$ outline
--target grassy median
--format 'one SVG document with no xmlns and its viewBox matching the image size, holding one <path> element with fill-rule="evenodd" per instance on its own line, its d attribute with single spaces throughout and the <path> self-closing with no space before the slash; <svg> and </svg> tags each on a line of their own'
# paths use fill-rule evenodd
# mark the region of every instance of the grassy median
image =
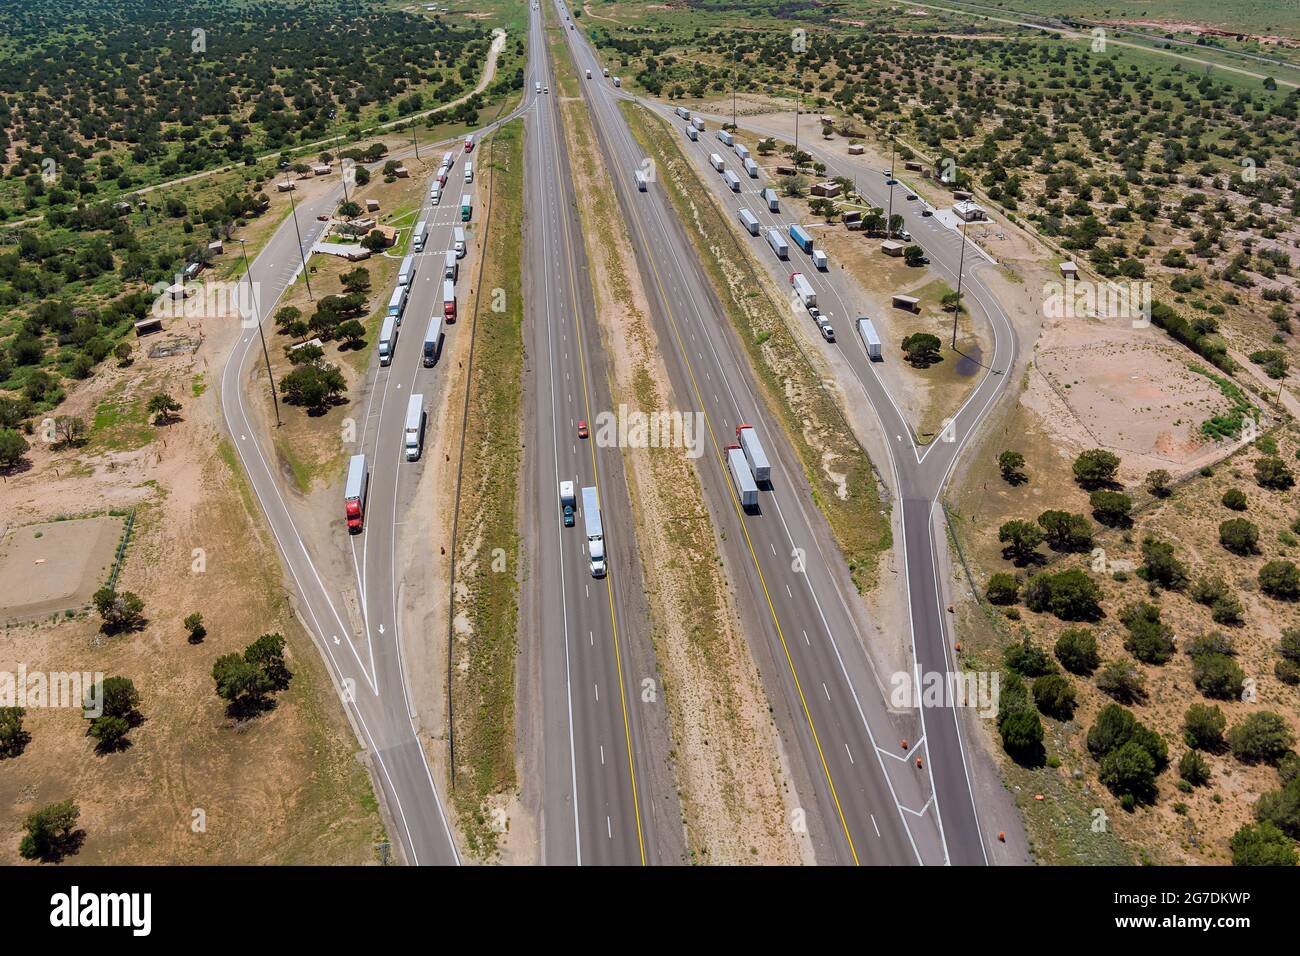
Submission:
<svg viewBox="0 0 1300 956">
<path fill-rule="evenodd" d="M 482 146 L 481 172 L 490 176 L 488 188 L 480 190 L 479 214 L 488 215 L 481 276 L 469 280 L 476 291 L 473 301 L 473 347 L 457 512 L 451 663 L 452 726 L 454 734 L 453 801 L 470 853 L 485 859 L 495 854 L 500 830 L 489 804 L 494 797 L 512 791 L 517 782 L 514 756 L 519 554 L 517 529 L 520 469 L 523 353 L 522 253 L 524 138 L 522 120 L 505 125 Z"/>
<path fill-rule="evenodd" d="M 864 593 L 875 587 L 879 555 L 892 546 L 889 518 L 882 507 L 878 482 L 870 460 L 856 439 L 842 413 L 785 323 L 782 305 L 771 296 L 743 246 L 737 242 L 712 196 L 690 167 L 666 125 L 640 106 L 623 102 L 621 106 L 638 141 L 657 164 L 660 181 L 672 201 L 728 315 L 747 348 L 770 407 L 775 410 L 802 463 L 815 500 L 825 516 L 848 563 L 856 586 Z"/>
</svg>

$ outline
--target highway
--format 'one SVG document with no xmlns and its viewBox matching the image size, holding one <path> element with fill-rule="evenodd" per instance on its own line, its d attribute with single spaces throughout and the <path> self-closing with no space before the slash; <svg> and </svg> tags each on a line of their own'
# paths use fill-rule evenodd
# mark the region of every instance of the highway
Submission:
<svg viewBox="0 0 1300 956">
<path fill-rule="evenodd" d="M 540 717 L 540 773 L 524 773 L 527 802 L 540 808 L 542 861 L 548 864 L 636 865 L 683 861 L 685 853 L 680 811 L 669 763 L 665 707 L 642 701 L 642 680 L 656 675 L 641 569 L 619 448 L 598 448 L 596 440 L 577 437 L 578 421 L 593 423 L 597 412 L 612 405 L 564 136 L 556 103 L 558 94 L 547 51 L 541 5 L 532 10 L 528 87 L 557 91 L 540 95 L 526 119 L 525 320 L 530 373 L 524 490 L 526 534 L 533 558 L 522 601 L 521 643 L 541 678 L 537 698 L 519 712 Z M 603 578 L 592 577 L 586 545 L 581 490 L 585 486 L 597 487 L 610 572 Z M 573 527 L 564 528 L 558 492 L 560 481 L 574 481 L 578 513 Z"/>
<path fill-rule="evenodd" d="M 632 177 L 644 158 L 619 110 L 620 92 L 600 76 L 602 67 L 578 29 L 563 31 L 581 77 L 590 68 L 594 79 L 579 82 L 628 227 L 677 402 L 704 413 L 711 448 L 697 464 L 709 509 L 719 533 L 745 630 L 790 758 L 795 787 L 803 804 L 795 827 L 806 825 L 818 863 L 877 864 L 942 863 L 948 861 L 942 822 L 934 803 L 925 758 L 928 745 L 911 715 L 891 716 L 863 649 L 861 619 L 865 614 L 827 524 L 814 506 L 797 458 L 759 395 L 748 357 L 731 326 L 667 198 L 656 184 L 639 193 Z M 741 511 L 723 463 L 725 447 L 741 422 L 756 427 L 772 461 L 772 487 L 762 489 L 756 513 Z"/>
<path fill-rule="evenodd" d="M 788 261 L 778 260 L 763 236 L 773 226 L 785 236 L 792 221 L 785 208 L 774 214 L 757 194 L 769 184 L 765 176 L 747 177 L 736 154 L 715 137 L 723 117 L 709 117 L 708 128 L 694 143 L 684 134 L 686 124 L 660 103 L 651 105 L 681 133 L 681 145 L 734 223 L 741 208 L 749 209 L 760 221 L 760 237 L 752 237 L 735 227 L 758 261 L 782 284 L 787 284 L 790 272 L 801 272 L 817 292 L 819 308 L 835 317 L 836 342 L 819 344 L 844 356 L 856 383 L 870 401 L 886 439 L 896 493 L 902 502 L 903 560 L 917 674 L 947 674 L 957 671 L 941 588 L 935 533 L 942 534 L 937 501 L 965 444 L 1003 390 L 1019 349 L 1015 333 L 1004 311 L 979 276 L 991 263 L 970 246 L 964 258 L 963 301 L 974 321 L 991 329 L 994 345 L 980 381 L 940 437 L 923 446 L 909 427 L 854 328 L 855 316 L 871 316 L 885 342 L 885 361 L 898 361 L 897 343 L 888 336 L 888 317 L 868 312 L 848 277 L 832 262 L 829 271 L 818 271 L 809 255 L 790 240 Z M 921 710 L 951 863 L 986 863 L 987 858 L 955 707 L 949 698 Z M 842 174 L 854 180 L 867 201 L 889 210 L 889 190 L 894 189 L 893 211 L 903 215 L 904 227 L 932 259 L 929 268 L 954 286 L 961 253 L 961 235 L 921 212 L 925 202 L 905 200 L 906 185 L 888 186 L 888 176 L 861 163 L 850 163 L 802 140 L 799 147 L 827 165 L 827 178 Z M 741 192 L 732 192 L 708 161 L 715 151 L 741 176 Z M 760 135 L 778 135 L 760 123 L 740 124 Z"/>
</svg>

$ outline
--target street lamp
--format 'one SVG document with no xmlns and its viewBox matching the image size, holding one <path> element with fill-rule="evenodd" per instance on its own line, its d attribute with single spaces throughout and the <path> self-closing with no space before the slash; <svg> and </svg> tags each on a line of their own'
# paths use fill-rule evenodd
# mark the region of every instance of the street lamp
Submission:
<svg viewBox="0 0 1300 956">
<path fill-rule="evenodd" d="M 263 331 L 259 305 L 257 301 L 256 286 L 251 273 L 251 265 L 247 256 L 245 240 L 241 238 L 236 241 L 240 243 L 253 302 L 255 316 L 268 376 L 275 412 L 277 428 L 282 424 L 278 409 L 278 398 L 269 359 L 269 355 Z"/>
<path fill-rule="evenodd" d="M 967 220 L 963 217 L 961 232 L 961 245 L 959 257 L 959 265 L 952 337 L 952 349 L 956 350 L 957 326 L 961 308 L 961 293 L 964 262 L 964 254 L 966 242 L 966 232 Z"/>
</svg>

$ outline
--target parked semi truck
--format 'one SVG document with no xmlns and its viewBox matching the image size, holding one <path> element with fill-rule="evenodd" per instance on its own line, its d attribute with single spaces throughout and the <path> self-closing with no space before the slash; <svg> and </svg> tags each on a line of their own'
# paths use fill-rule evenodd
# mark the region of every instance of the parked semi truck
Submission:
<svg viewBox="0 0 1300 956">
<path fill-rule="evenodd" d="M 444 280 L 450 280 L 454 282 L 458 279 L 458 260 L 454 250 L 446 250 L 444 257 Z"/>
<path fill-rule="evenodd" d="M 409 254 L 404 257 L 399 268 L 398 283 L 399 286 L 407 286 L 411 283 L 415 269 L 415 260 L 413 254 Z"/>
<path fill-rule="evenodd" d="M 390 297 L 387 309 L 386 316 L 394 319 L 396 324 L 400 326 L 406 304 L 408 292 L 408 287 L 399 285 L 394 291 Z"/>
<path fill-rule="evenodd" d="M 356 534 L 363 530 L 368 484 L 368 471 L 364 454 L 351 456 L 345 486 L 345 516 L 349 533 Z"/>
<path fill-rule="evenodd" d="M 421 221 L 416 226 L 414 230 L 412 239 L 413 247 L 416 252 L 422 252 L 425 244 L 427 232 L 427 222 Z"/>
<path fill-rule="evenodd" d="M 458 259 L 466 254 L 466 235 L 463 227 L 456 226 L 453 231 L 454 241 L 453 246 Z"/>
<path fill-rule="evenodd" d="M 415 461 L 419 459 L 422 452 L 426 417 L 422 394 L 412 394 L 409 398 L 404 430 L 404 448 L 405 456 L 408 461 Z"/>
<path fill-rule="evenodd" d="M 472 214 L 472 197 L 467 194 L 461 196 L 460 217 L 462 222 L 466 222 L 470 221 Z"/>
<path fill-rule="evenodd" d="M 748 159 L 750 156 L 750 152 L 748 148 L 742 144 L 736 143 L 734 146 L 734 150 L 737 156 L 742 160 Z"/>
<path fill-rule="evenodd" d="M 444 280 L 443 286 L 444 316 L 445 321 L 452 323 L 456 322 L 457 314 L 455 287 L 454 282 L 450 280 Z"/>
<path fill-rule="evenodd" d="M 726 170 L 723 175 L 726 183 L 729 189 L 734 192 L 740 192 L 741 187 L 741 183 L 739 178 L 733 170 Z"/>
<path fill-rule="evenodd" d="M 805 228 L 798 224 L 792 224 L 789 228 L 789 234 L 791 238 L 800 249 L 806 253 L 811 253 L 813 246 L 813 241 L 811 235 Z"/>
<path fill-rule="evenodd" d="M 790 282 L 805 308 L 816 306 L 816 295 L 815 291 L 802 273 L 797 272 L 790 274 Z"/>
<path fill-rule="evenodd" d="M 396 321 L 394 316 L 388 315 L 383 319 L 378 345 L 378 349 L 381 366 L 386 366 L 390 365 L 393 357 L 398 336 Z"/>
<path fill-rule="evenodd" d="M 761 196 L 767 204 L 769 211 L 774 213 L 779 211 L 779 198 L 775 190 L 769 187 L 762 191 Z"/>
<path fill-rule="evenodd" d="M 766 482 L 770 480 L 770 465 L 764 449 L 753 426 L 746 424 L 740 424 L 735 431 L 737 440 L 743 452 L 756 482 Z"/>
<path fill-rule="evenodd" d="M 746 157 L 743 164 L 746 171 L 750 178 L 758 178 L 759 174 L 759 168 L 756 162 L 751 158 Z"/>
<path fill-rule="evenodd" d="M 882 360 L 882 343 L 870 319 L 861 316 L 857 321 L 858 332 L 866 348 L 870 360 Z"/>
<path fill-rule="evenodd" d="M 789 248 L 788 244 L 776 228 L 769 228 L 767 231 L 767 241 L 772 248 L 779 259 L 786 260 L 789 256 Z"/>
<path fill-rule="evenodd" d="M 444 317 L 436 312 L 430 319 L 423 342 L 422 353 L 422 362 L 425 367 L 434 367 L 440 353 L 443 337 L 443 327 Z"/>
<path fill-rule="evenodd" d="M 728 466 L 736 492 L 742 508 L 748 510 L 756 507 L 758 503 L 758 489 L 744 454 L 739 445 L 733 444 L 726 448 Z"/>
<path fill-rule="evenodd" d="M 724 162 L 718 153 L 711 153 L 709 159 L 711 166 L 718 172 L 722 172 L 724 166 Z"/>
<path fill-rule="evenodd" d="M 717 132 L 717 139 L 727 146 L 730 147 L 734 146 L 734 138 L 731 133 L 726 130 L 720 128 Z"/>
<path fill-rule="evenodd" d="M 561 481 L 559 485 L 559 496 L 563 522 L 564 527 L 574 527 L 576 510 L 575 487 L 573 481 Z"/>
<path fill-rule="evenodd" d="M 749 234 L 756 237 L 759 233 L 760 225 L 758 218 L 749 210 L 742 208 L 739 212 L 739 217 Z"/>
<path fill-rule="evenodd" d="M 602 524 L 596 486 L 587 486 L 582 489 L 582 504 L 592 577 L 603 577 L 606 573 L 606 566 Z"/>
</svg>

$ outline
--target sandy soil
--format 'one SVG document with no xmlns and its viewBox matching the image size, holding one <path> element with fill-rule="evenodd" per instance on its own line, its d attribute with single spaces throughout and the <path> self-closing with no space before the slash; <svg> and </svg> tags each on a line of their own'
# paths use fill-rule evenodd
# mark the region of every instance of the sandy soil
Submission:
<svg viewBox="0 0 1300 956">
<path fill-rule="evenodd" d="M 10 620 L 35 618 L 54 612 L 87 606 L 93 594 L 107 581 L 125 522 L 123 517 L 102 516 L 98 517 L 44 523 L 11 529 L 0 544 L 0 619 Z"/>
</svg>

